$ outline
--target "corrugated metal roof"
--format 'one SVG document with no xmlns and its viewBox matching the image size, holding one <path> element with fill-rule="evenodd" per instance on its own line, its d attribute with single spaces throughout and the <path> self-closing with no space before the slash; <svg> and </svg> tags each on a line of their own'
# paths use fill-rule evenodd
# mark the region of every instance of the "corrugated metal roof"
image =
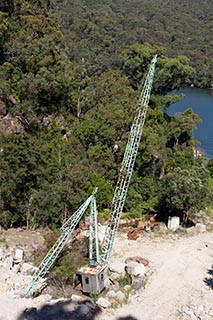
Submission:
<svg viewBox="0 0 213 320">
<path fill-rule="evenodd" d="M 105 267 L 108 265 L 104 264 L 100 264 L 96 266 L 84 266 L 79 269 L 77 273 L 80 274 L 90 274 L 90 275 L 94 274 L 94 275 L 100 272 L 105 269 Z"/>
</svg>

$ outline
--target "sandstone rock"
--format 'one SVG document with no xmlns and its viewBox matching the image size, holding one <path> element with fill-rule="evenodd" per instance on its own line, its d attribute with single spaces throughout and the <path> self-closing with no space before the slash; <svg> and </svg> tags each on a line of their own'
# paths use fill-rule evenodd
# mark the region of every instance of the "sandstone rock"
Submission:
<svg viewBox="0 0 213 320">
<path fill-rule="evenodd" d="M 17 274 L 19 271 L 20 273 L 21 265 L 22 264 L 15 264 L 12 269 L 13 272 Z"/>
<path fill-rule="evenodd" d="M 25 252 L 21 249 L 15 249 L 14 258 L 13 258 L 15 263 L 19 263 L 23 261 L 24 253 Z"/>
<path fill-rule="evenodd" d="M 119 302 L 122 303 L 125 299 L 125 294 L 123 292 L 119 291 L 117 292 L 116 293 L 116 294 L 114 298 Z"/>
<path fill-rule="evenodd" d="M 96 304 L 103 308 L 108 308 L 109 307 L 111 303 L 107 300 L 104 298 L 100 297 L 97 301 Z"/>
<path fill-rule="evenodd" d="M 87 298 L 89 297 L 83 296 L 72 294 L 71 298 L 72 302 L 76 303 L 80 303 L 78 304 L 89 301 L 91 299 Z"/>
<path fill-rule="evenodd" d="M 132 275 L 140 277 L 144 276 L 144 275 L 146 272 L 145 266 L 142 264 L 132 261 L 133 262 L 128 263 L 126 269 L 129 274 Z"/>
<path fill-rule="evenodd" d="M 208 313 L 209 315 L 213 317 L 213 309 L 210 309 Z"/>
<path fill-rule="evenodd" d="M 114 298 L 116 296 L 116 292 L 113 290 L 111 290 L 105 295 L 109 298 Z"/>
<path fill-rule="evenodd" d="M 131 284 L 132 289 L 137 290 L 139 290 L 143 287 L 144 283 L 144 277 L 140 277 L 132 276 L 132 286 Z"/>
<path fill-rule="evenodd" d="M 200 233 L 206 232 L 206 226 L 204 224 L 198 223 L 195 225 L 196 230 Z"/>
<path fill-rule="evenodd" d="M 187 228 L 186 231 L 188 235 L 192 235 L 191 236 L 196 234 L 196 228 L 194 227 L 189 227 L 191 228 Z"/>
<path fill-rule="evenodd" d="M 127 235 L 127 238 L 130 240 L 136 240 L 140 237 L 139 236 L 136 230 L 134 229 L 135 230 L 130 230 Z"/>
<path fill-rule="evenodd" d="M 115 281 L 119 281 L 121 277 L 121 275 L 115 272 L 116 273 L 112 273 L 109 278 L 110 278 L 111 281 L 112 279 L 113 283 Z"/>
<path fill-rule="evenodd" d="M 20 271 L 21 271 L 22 274 L 27 275 L 31 275 L 38 269 L 31 264 L 29 263 L 23 263 L 23 264 Z"/>
<path fill-rule="evenodd" d="M 18 119 L 11 116 L 12 115 L 7 114 L 6 116 L 1 119 L 0 120 L 0 134 L 4 135 L 13 134 L 11 133 L 19 134 L 24 132 L 24 128 L 22 124 Z"/>
<path fill-rule="evenodd" d="M 112 262 L 114 263 L 110 263 L 109 266 L 109 270 L 113 272 L 115 272 L 119 274 L 120 274 L 125 271 L 125 264 L 121 262 Z"/>
<path fill-rule="evenodd" d="M 9 269 L 12 270 L 13 264 L 14 266 L 12 255 L 11 257 L 10 255 L 6 257 L 4 263 L 4 267 Z"/>
<path fill-rule="evenodd" d="M 124 288 L 123 288 L 125 292 L 127 292 L 131 291 L 131 285 L 125 285 Z"/>
<path fill-rule="evenodd" d="M 130 257 L 125 260 L 125 264 L 127 264 L 132 261 L 143 264 L 145 266 L 147 266 L 149 263 L 150 262 L 146 259 L 139 256 L 134 256 L 136 257 Z"/>
</svg>

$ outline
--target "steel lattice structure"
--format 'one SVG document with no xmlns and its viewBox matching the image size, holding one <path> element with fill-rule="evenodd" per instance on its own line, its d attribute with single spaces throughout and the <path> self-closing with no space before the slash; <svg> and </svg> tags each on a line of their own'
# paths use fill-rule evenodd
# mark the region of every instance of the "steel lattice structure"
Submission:
<svg viewBox="0 0 213 320">
<path fill-rule="evenodd" d="M 67 221 L 62 227 L 61 230 L 61 235 L 47 254 L 41 263 L 30 284 L 26 290 L 24 294 L 24 296 L 28 296 L 33 295 L 34 292 L 38 284 L 44 277 L 58 257 L 71 235 L 76 226 L 79 222 L 86 210 L 89 205 L 94 197 L 94 193 L 83 203 Z"/>
<path fill-rule="evenodd" d="M 90 230 L 89 239 L 89 264 L 92 265 L 96 265 L 100 263 L 99 250 L 98 236 L 97 223 L 97 219 L 96 200 L 94 196 L 93 197 L 91 201 L 90 222 L 90 227 L 89 232 Z"/>
<path fill-rule="evenodd" d="M 155 65 L 157 60 L 157 54 L 152 60 L 151 65 L 144 84 L 139 100 L 138 106 L 133 123 L 131 129 L 123 160 L 118 179 L 112 203 L 111 214 L 108 226 L 107 227 L 105 237 L 103 244 L 100 258 L 102 263 L 108 264 L 113 246 L 121 215 L 125 201 L 135 162 L 139 146 L 147 111 L 153 82 L 155 69 Z"/>
<path fill-rule="evenodd" d="M 61 235 L 47 254 L 40 265 L 31 282 L 24 294 L 25 297 L 33 294 L 36 287 L 40 281 L 46 274 L 59 256 L 69 238 L 85 212 L 90 203 L 91 207 L 90 226 L 89 249 L 89 257 L 90 265 L 108 264 L 112 250 L 121 215 L 127 194 L 139 146 L 148 107 L 152 86 L 157 58 L 156 55 L 152 60 L 150 68 L 148 73 L 140 96 L 138 105 L 131 129 L 128 141 L 126 147 L 113 199 L 110 219 L 107 227 L 102 249 L 101 255 L 99 255 L 98 237 L 97 228 L 97 216 L 95 195 L 97 188 L 95 189 L 93 193 L 66 222 L 61 229 Z"/>
</svg>

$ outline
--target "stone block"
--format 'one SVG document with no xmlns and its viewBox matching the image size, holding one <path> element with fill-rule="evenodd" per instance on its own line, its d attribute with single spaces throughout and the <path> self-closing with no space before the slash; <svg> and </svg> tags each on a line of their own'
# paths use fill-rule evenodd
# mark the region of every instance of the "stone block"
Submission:
<svg viewBox="0 0 213 320">
<path fill-rule="evenodd" d="M 107 308 L 112 304 L 106 299 L 101 297 L 97 300 L 96 304 L 103 308 Z"/>
<path fill-rule="evenodd" d="M 15 249 L 14 257 L 14 261 L 15 263 L 19 263 L 23 261 L 24 253 L 25 252 L 21 249 Z"/>
<path fill-rule="evenodd" d="M 200 233 L 206 232 L 206 225 L 199 223 L 198 222 L 195 226 L 196 230 Z"/>
<path fill-rule="evenodd" d="M 35 267 L 31 264 L 27 263 L 23 263 L 22 267 L 21 268 L 20 272 L 25 275 L 31 275 L 38 269 Z"/>
<path fill-rule="evenodd" d="M 116 292 L 113 290 L 111 290 L 105 295 L 109 298 L 114 298 L 116 296 Z"/>
<path fill-rule="evenodd" d="M 187 234 L 193 236 L 191 235 L 195 235 L 197 230 L 196 229 L 195 227 L 189 227 L 191 228 L 187 228 L 186 231 Z"/>
<path fill-rule="evenodd" d="M 180 218 L 176 216 L 172 216 L 174 217 L 169 217 L 168 220 L 168 229 L 173 230 L 171 231 L 176 231 L 178 229 L 180 225 Z"/>
<path fill-rule="evenodd" d="M 144 276 L 145 272 L 146 274 L 146 269 L 144 265 L 136 262 L 134 262 L 133 261 L 128 263 L 126 268 L 127 272 L 131 275 L 140 277 Z"/>
<path fill-rule="evenodd" d="M 125 271 L 125 267 L 126 265 L 124 263 L 120 262 L 112 262 L 114 263 L 110 263 L 109 266 L 109 270 L 113 272 L 117 272 L 116 273 L 120 274 Z"/>
<path fill-rule="evenodd" d="M 138 277 L 132 276 L 132 286 L 131 284 L 132 289 L 136 290 L 140 290 L 143 286 L 144 282 L 144 278 L 142 277 Z"/>
<path fill-rule="evenodd" d="M 125 294 L 123 292 L 119 291 L 117 292 L 116 293 L 116 294 L 114 298 L 119 302 L 122 303 L 125 299 Z"/>
</svg>

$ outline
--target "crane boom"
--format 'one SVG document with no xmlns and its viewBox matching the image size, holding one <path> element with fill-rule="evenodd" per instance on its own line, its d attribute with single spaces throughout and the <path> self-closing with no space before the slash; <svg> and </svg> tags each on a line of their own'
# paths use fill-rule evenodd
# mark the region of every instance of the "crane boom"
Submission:
<svg viewBox="0 0 213 320">
<path fill-rule="evenodd" d="M 120 218 L 123 208 L 125 201 L 135 162 L 139 146 L 143 128 L 148 107 L 154 76 L 155 69 L 155 65 L 157 60 L 157 55 L 155 55 L 151 62 L 150 68 L 148 73 L 140 96 L 138 105 L 131 129 L 123 160 L 118 179 L 112 203 L 111 214 L 110 218 L 109 223 L 106 230 L 105 237 L 102 248 L 101 257 L 100 255 L 101 262 L 107 264 L 109 261 L 115 238 L 116 233 L 119 225 Z"/>
<path fill-rule="evenodd" d="M 45 275 L 52 266 L 58 257 L 65 245 L 72 233 L 78 223 L 92 200 L 93 200 L 94 196 L 94 194 L 93 194 L 80 206 L 61 228 L 61 235 L 47 254 L 41 263 L 31 282 L 26 290 L 24 294 L 24 296 L 29 296 L 33 294 L 36 286 L 37 286 L 39 282 Z"/>
</svg>

